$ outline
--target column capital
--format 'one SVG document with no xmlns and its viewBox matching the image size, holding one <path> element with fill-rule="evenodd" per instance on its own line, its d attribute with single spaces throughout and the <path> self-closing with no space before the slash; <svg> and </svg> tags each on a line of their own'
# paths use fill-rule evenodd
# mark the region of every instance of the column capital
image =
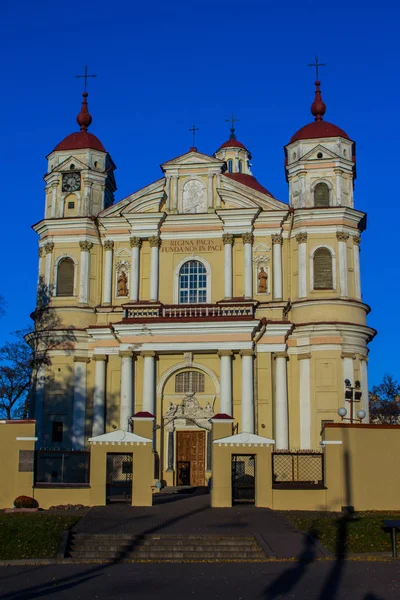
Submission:
<svg viewBox="0 0 400 600">
<path fill-rule="evenodd" d="M 132 237 L 130 237 L 130 244 L 131 248 L 136 247 L 140 248 L 142 245 L 142 240 L 140 237 L 134 236 Z"/>
<path fill-rule="evenodd" d="M 221 357 L 229 357 L 233 356 L 233 352 L 230 350 L 219 350 L 217 353 L 218 356 Z"/>
<path fill-rule="evenodd" d="M 299 244 L 306 243 L 307 241 L 308 234 L 305 232 L 301 232 L 303 233 L 300 233 L 295 236 L 298 243 Z"/>
<path fill-rule="evenodd" d="M 274 355 L 274 359 L 283 358 L 287 360 L 289 359 L 288 353 L 284 351 L 282 352 L 275 352 Z"/>
<path fill-rule="evenodd" d="M 90 363 L 90 360 L 92 360 L 88 357 L 78 356 L 74 356 L 73 361 L 76 362 Z"/>
<path fill-rule="evenodd" d="M 38 257 L 41 258 L 43 257 L 45 253 L 45 249 L 43 247 L 39 247 L 38 250 Z"/>
<path fill-rule="evenodd" d="M 224 233 L 222 237 L 223 243 L 224 244 L 228 244 L 233 245 L 234 241 L 234 234 Z"/>
<path fill-rule="evenodd" d="M 44 250 L 46 254 L 49 254 L 53 252 L 54 247 L 54 243 L 53 242 L 49 242 L 44 245 Z"/>
<path fill-rule="evenodd" d="M 347 234 L 344 232 L 336 232 L 336 236 L 338 241 L 347 242 L 347 241 L 349 238 L 349 234 Z"/>
<path fill-rule="evenodd" d="M 79 244 L 82 251 L 86 251 L 89 253 L 93 246 L 93 243 L 89 241 L 80 241 Z"/>
<path fill-rule="evenodd" d="M 243 357 L 247 356 L 254 357 L 254 351 L 251 349 L 242 349 L 244 350 L 240 350 L 239 353 L 240 356 Z"/>
<path fill-rule="evenodd" d="M 149 357 L 154 358 L 156 356 L 156 352 L 152 351 L 142 351 L 140 354 L 141 357 L 145 358 Z"/>
<path fill-rule="evenodd" d="M 161 240 L 160 236 L 156 236 L 156 235 L 148 238 L 149 243 L 151 248 L 156 247 L 158 247 L 158 249 L 161 245 Z"/>
<path fill-rule="evenodd" d="M 119 356 L 122 358 L 134 358 L 134 354 L 132 350 L 122 350 L 120 351 L 119 352 Z"/>
<path fill-rule="evenodd" d="M 253 244 L 254 242 L 254 237 L 252 233 L 246 232 L 247 233 L 243 233 L 242 236 L 243 244 Z"/>
<path fill-rule="evenodd" d="M 114 241 L 112 240 L 107 240 L 104 242 L 104 246 L 105 250 L 113 250 L 114 246 Z"/>
<path fill-rule="evenodd" d="M 309 359 L 311 359 L 311 354 L 310 352 L 308 353 L 304 353 L 297 355 L 298 360 Z"/>
<path fill-rule="evenodd" d="M 95 362 L 98 361 L 107 361 L 108 359 L 108 355 L 102 354 L 94 354 L 93 357 L 92 357 Z"/>
<path fill-rule="evenodd" d="M 356 357 L 359 361 L 363 361 L 367 363 L 368 361 L 368 356 L 360 353 L 358 353 L 357 352 Z"/>
<path fill-rule="evenodd" d="M 283 243 L 283 238 L 281 234 L 272 234 L 271 239 L 272 237 L 272 244 L 278 244 L 282 245 Z"/>
<path fill-rule="evenodd" d="M 354 360 L 356 359 L 356 355 L 355 353 L 346 351 L 342 351 L 341 354 L 341 358 L 350 358 Z"/>
<path fill-rule="evenodd" d="M 353 241 L 354 245 L 360 245 L 361 241 L 361 237 L 359 236 L 353 236 Z"/>
</svg>

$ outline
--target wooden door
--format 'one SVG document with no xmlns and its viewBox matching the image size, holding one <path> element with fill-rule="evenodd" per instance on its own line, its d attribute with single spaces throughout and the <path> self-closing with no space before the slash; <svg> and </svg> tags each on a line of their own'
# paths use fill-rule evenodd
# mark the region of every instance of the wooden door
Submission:
<svg viewBox="0 0 400 600">
<path fill-rule="evenodd" d="M 177 464 L 177 485 L 183 485 L 183 475 L 187 476 L 189 469 L 190 477 L 190 485 L 195 486 L 205 486 L 205 431 L 177 431 L 177 454 L 176 458 Z M 179 472 L 182 468 L 182 474 Z M 183 471 L 182 465 L 185 467 Z"/>
</svg>

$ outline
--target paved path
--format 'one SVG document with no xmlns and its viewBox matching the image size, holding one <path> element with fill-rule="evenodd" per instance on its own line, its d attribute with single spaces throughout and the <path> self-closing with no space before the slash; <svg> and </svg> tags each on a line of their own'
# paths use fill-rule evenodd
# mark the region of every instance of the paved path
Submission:
<svg viewBox="0 0 400 600">
<path fill-rule="evenodd" d="M 132 507 L 126 504 L 118 504 L 92 508 L 77 525 L 74 530 L 81 533 L 112 534 L 124 533 L 134 534 L 208 534 L 235 535 L 260 534 L 274 554 L 279 558 L 291 558 L 299 556 L 310 548 L 310 542 L 308 538 L 295 530 L 289 522 L 276 512 L 269 509 L 256 508 L 250 505 L 243 505 L 230 508 L 211 508 L 209 504 L 210 498 L 209 494 L 177 494 L 170 496 L 160 496 L 153 507 Z M 317 556 L 323 555 L 318 547 L 312 546 L 312 552 Z"/>
<path fill-rule="evenodd" d="M 391 563 L 342 561 L 321 561 L 312 563 L 302 562 L 282 562 L 255 564 L 147 564 L 86 565 L 37 567 L 0 567 L 0 600 L 31 600 L 35 599 L 66 600 L 172 600 L 180 599 L 187 600 L 276 600 L 290 599 L 299 600 L 398 600 L 400 596 L 400 562 Z"/>
</svg>

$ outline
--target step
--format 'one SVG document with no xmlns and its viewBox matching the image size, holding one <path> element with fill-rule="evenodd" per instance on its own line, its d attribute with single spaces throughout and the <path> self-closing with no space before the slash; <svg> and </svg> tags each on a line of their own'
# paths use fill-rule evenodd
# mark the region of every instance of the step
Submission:
<svg viewBox="0 0 400 600">
<path fill-rule="evenodd" d="M 256 553 L 262 550 L 257 546 L 246 547 L 242 548 L 224 547 L 218 547 L 210 546 L 198 547 L 193 545 L 188 547 L 174 546 L 165 547 L 139 546 L 115 547 L 116 546 L 107 547 L 101 546 L 97 548 L 84 546 L 74 547 L 70 548 L 69 552 L 73 554 L 85 552 L 84 553 L 98 554 L 103 553 L 117 553 L 134 552 L 138 553 L 152 551 L 160 554 L 171 551 L 184 552 L 189 552 L 198 551 L 211 553 L 218 552 L 244 552 L 249 553 L 254 552 Z"/>
<path fill-rule="evenodd" d="M 216 543 L 211 540 L 203 540 L 200 544 L 192 540 L 180 540 L 156 543 L 148 540 L 138 541 L 132 540 L 128 543 L 106 542 L 98 543 L 88 542 L 90 541 L 77 542 L 73 539 L 69 546 L 72 548 L 88 548 L 121 549 L 132 547 L 149 547 L 168 548 L 172 546 L 177 547 L 186 548 L 194 546 L 195 547 L 228 548 L 232 549 L 239 548 L 244 548 L 259 547 L 256 541 L 241 542 L 221 541 Z"/>
<path fill-rule="evenodd" d="M 128 553 L 74 553 L 72 558 L 76 559 L 79 558 L 87 560 L 116 560 L 145 559 L 166 560 L 170 559 L 199 560 L 228 559 L 266 560 L 267 558 L 264 553 L 230 552 L 217 552 L 213 553 L 196 551 L 190 552 L 181 552 L 171 551 L 163 553 L 148 551 L 149 552 L 137 553 L 132 552 Z"/>
</svg>

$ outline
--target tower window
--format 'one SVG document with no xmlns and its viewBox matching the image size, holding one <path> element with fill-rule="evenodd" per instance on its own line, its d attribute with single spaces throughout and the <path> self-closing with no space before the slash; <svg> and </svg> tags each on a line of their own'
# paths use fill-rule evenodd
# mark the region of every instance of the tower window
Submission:
<svg viewBox="0 0 400 600">
<path fill-rule="evenodd" d="M 228 172 L 231 173 L 233 172 L 233 160 L 231 159 L 229 159 L 227 165 L 228 163 Z"/>
<path fill-rule="evenodd" d="M 314 289 L 319 290 L 329 290 L 333 289 L 333 279 L 332 256 L 330 251 L 326 248 L 320 248 L 316 250 L 313 258 L 314 264 Z"/>
<path fill-rule="evenodd" d="M 184 263 L 179 272 L 179 304 L 191 304 L 206 303 L 207 299 L 207 273 L 204 266 L 200 261 L 192 260 Z"/>
<path fill-rule="evenodd" d="M 58 263 L 57 274 L 57 279 L 56 296 L 74 296 L 74 267 L 75 269 L 74 261 L 70 258 L 64 258 Z"/>
<path fill-rule="evenodd" d="M 177 374 L 175 378 L 175 393 L 187 393 L 204 392 L 204 374 L 200 373 L 196 371 L 185 371 L 185 372 Z"/>
<path fill-rule="evenodd" d="M 242 173 L 243 171 L 243 162 L 244 161 L 240 160 L 239 159 L 238 166 L 239 173 Z"/>
<path fill-rule="evenodd" d="M 75 208 L 75 204 L 74 201 L 69 201 L 67 207 L 68 205 L 68 209 L 73 209 Z"/>
<path fill-rule="evenodd" d="M 320 151 L 317 155 L 318 160 L 319 159 L 323 158 L 323 155 Z"/>
<path fill-rule="evenodd" d="M 75 164 L 71 163 L 70 166 L 70 170 L 74 170 L 75 168 Z"/>
<path fill-rule="evenodd" d="M 325 183 L 321 182 L 316 185 L 314 189 L 314 207 L 325 207 L 329 206 L 329 186 Z"/>
</svg>

